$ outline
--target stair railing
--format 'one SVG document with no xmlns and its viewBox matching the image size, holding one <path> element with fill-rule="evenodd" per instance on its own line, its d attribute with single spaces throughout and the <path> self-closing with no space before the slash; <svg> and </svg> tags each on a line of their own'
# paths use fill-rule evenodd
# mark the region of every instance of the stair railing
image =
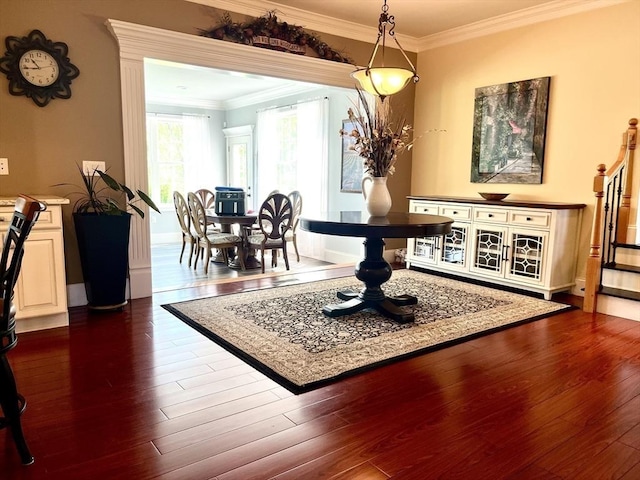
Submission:
<svg viewBox="0 0 640 480">
<path fill-rule="evenodd" d="M 629 126 L 623 134 L 622 142 L 616 162 L 607 171 L 604 163 L 597 166 L 598 172 L 594 179 L 595 206 L 589 256 L 587 260 L 583 311 L 592 312 L 596 311 L 597 301 L 597 293 L 601 287 L 602 271 L 603 265 L 615 263 L 616 243 L 626 243 L 633 185 L 632 183 L 634 155 L 636 146 L 638 120 L 632 117 L 629 121 Z"/>
</svg>

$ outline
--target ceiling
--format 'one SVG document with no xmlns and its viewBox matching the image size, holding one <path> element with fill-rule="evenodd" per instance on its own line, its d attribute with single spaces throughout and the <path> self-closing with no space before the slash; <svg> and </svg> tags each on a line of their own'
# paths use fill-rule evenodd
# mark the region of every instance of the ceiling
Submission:
<svg viewBox="0 0 640 480">
<path fill-rule="evenodd" d="M 407 51 L 418 51 L 483 35 L 622 2 L 628 0 L 387 0 L 390 14 L 395 17 L 397 37 Z M 149 61 L 145 63 L 146 101 L 220 109 L 233 108 L 258 102 L 268 97 L 273 98 L 312 89 L 313 85 L 233 72 L 227 72 L 194 66 L 181 65 L 169 62 Z M 279 20 L 300 25 L 311 31 L 323 32 L 374 43 L 377 33 L 378 20 L 384 0 L 276 0 L 184 0 L 214 7 L 219 9 L 257 17 L 275 9 Z"/>
<path fill-rule="evenodd" d="M 557 3 L 552 0 L 387 0 L 388 13 L 395 17 L 397 33 L 417 39 L 481 21 L 548 3 Z M 277 0 L 273 2 L 261 2 L 264 9 L 269 9 L 271 4 L 281 11 L 291 7 L 304 11 L 370 27 L 377 27 L 384 0 Z"/>
<path fill-rule="evenodd" d="M 252 74 L 230 71 L 226 71 L 192 65 L 188 65 L 159 60 L 145 59 L 145 94 L 147 103 L 174 105 L 221 110 L 236 108 L 299 93 L 310 92 L 321 87 L 317 85 Z"/>
</svg>

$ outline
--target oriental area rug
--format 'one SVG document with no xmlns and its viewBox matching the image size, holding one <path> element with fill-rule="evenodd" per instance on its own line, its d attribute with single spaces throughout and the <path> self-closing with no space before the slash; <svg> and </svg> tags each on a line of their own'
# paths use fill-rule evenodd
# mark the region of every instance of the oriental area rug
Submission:
<svg viewBox="0 0 640 480">
<path fill-rule="evenodd" d="M 337 291 L 349 289 L 359 291 L 363 286 L 354 276 L 285 286 L 163 305 L 165 309 L 294 393 L 301 393 L 367 370 L 522 323 L 550 316 L 573 307 L 524 295 L 494 289 L 410 270 L 397 270 L 383 288 L 387 295 L 409 294 L 418 297 L 418 305 L 404 307 L 414 312 L 415 323 L 399 324 L 369 310 L 337 318 L 329 318 L 322 313 L 322 306 L 341 302 L 336 296 Z"/>
</svg>

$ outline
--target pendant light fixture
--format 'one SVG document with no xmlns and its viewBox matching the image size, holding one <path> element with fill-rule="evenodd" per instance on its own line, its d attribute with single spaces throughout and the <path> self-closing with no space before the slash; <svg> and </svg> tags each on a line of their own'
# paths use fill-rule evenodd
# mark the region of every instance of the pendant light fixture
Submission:
<svg viewBox="0 0 640 480">
<path fill-rule="evenodd" d="M 362 89 L 383 99 L 387 96 L 395 94 L 404 89 L 412 78 L 414 83 L 419 82 L 419 77 L 414 66 L 407 56 L 404 50 L 396 38 L 394 30 L 395 26 L 394 16 L 388 13 L 387 1 L 384 0 L 378 26 L 378 34 L 371 57 L 366 67 L 357 69 L 350 75 L 359 82 Z M 411 68 L 389 67 L 385 66 L 385 55 L 386 39 L 387 35 L 393 39 Z M 374 67 L 373 63 L 380 46 L 382 47 L 382 59 L 381 66 Z"/>
</svg>

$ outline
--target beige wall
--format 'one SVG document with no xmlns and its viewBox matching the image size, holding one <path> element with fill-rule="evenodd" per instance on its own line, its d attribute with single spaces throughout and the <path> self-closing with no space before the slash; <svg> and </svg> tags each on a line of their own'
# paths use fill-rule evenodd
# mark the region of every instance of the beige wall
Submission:
<svg viewBox="0 0 640 480">
<path fill-rule="evenodd" d="M 54 99 L 48 106 L 41 108 L 25 97 L 17 97 L 9 95 L 5 76 L 0 77 L 0 156 L 9 158 L 10 176 L 0 176 L 0 195 L 7 196 L 21 193 L 66 195 L 67 190 L 51 186 L 58 183 L 80 183 L 76 165 L 84 160 L 106 161 L 111 173 L 122 180 L 124 169 L 118 44 L 103 23 L 109 18 L 196 35 L 199 29 L 207 29 L 219 22 L 218 10 L 181 0 L 0 0 L 0 36 L 3 48 L 5 36 L 24 36 L 34 29 L 40 29 L 49 39 L 65 42 L 69 47 L 69 58 L 80 70 L 80 76 L 71 84 L 72 96 L 69 100 Z M 70 206 L 64 209 L 65 246 L 68 284 L 82 282 Z M 371 45 L 321 33 L 321 38 L 333 48 L 345 52 L 358 63 L 366 63 L 371 51 Z M 403 205 L 410 186 L 411 158 L 409 154 L 403 161 L 406 168 L 400 169 L 389 185 L 396 205 Z M 407 106 L 407 118 L 413 119 L 413 86 L 399 96 L 398 102 Z M 243 20 L 244 16 L 233 14 L 234 19 Z M 390 59 L 396 58 L 397 53 L 390 52 Z M 335 125 L 336 136 L 340 125 Z"/>
<path fill-rule="evenodd" d="M 415 132 L 446 128 L 447 133 L 429 134 L 417 142 L 414 150 L 411 189 L 412 195 L 435 194 L 477 197 L 478 191 L 511 192 L 510 199 L 530 199 L 587 204 L 580 242 L 578 276 L 583 278 L 593 211 L 592 180 L 599 162 L 610 166 L 617 156 L 622 134 L 630 118 L 640 116 L 640 0 L 625 3 L 488 36 L 424 52 L 418 55 L 418 70 L 421 76 L 416 93 Z M 470 182 L 474 97 L 475 88 L 545 76 L 551 77 L 543 183 L 539 185 L 474 184 Z M 636 205 L 640 175 L 636 175 L 634 201 Z"/>
<path fill-rule="evenodd" d="M 412 156 L 401 159 L 389 186 L 396 206 L 405 205 L 405 194 L 476 195 L 477 190 L 510 191 L 516 198 L 588 203 L 588 208 L 582 235 L 581 269 L 586 255 L 592 203 L 591 182 L 597 163 L 611 163 L 616 154 L 622 131 L 630 117 L 640 117 L 640 62 L 640 0 L 420 53 L 417 60 L 421 80 L 416 89 L 415 134 L 430 128 L 446 129 L 448 133 L 427 135 L 417 142 Z M 55 100 L 41 109 L 25 98 L 9 95 L 6 78 L 0 79 L 0 155 L 9 158 L 10 176 L 0 176 L 0 195 L 13 195 L 20 192 L 59 194 L 65 193 L 51 184 L 78 181 L 75 164 L 84 160 L 105 160 L 118 178 L 124 171 L 117 43 L 103 24 L 109 18 L 194 34 L 217 23 L 216 10 L 179 0 L 0 0 L 0 39 L 10 35 L 24 35 L 37 27 L 49 38 L 69 44 L 71 60 L 82 72 L 73 83 L 71 100 Z M 482 86 L 537 77 L 552 76 L 545 168 L 543 185 L 480 185 L 469 183 L 474 88 Z M 68 284 L 82 281 L 69 208 L 65 208 L 65 243 Z M 332 47 L 345 51 L 360 64 L 367 61 L 371 46 L 328 35 L 321 35 Z M 395 110 L 405 109 L 408 120 L 414 117 L 413 87 L 394 98 Z"/>
</svg>

